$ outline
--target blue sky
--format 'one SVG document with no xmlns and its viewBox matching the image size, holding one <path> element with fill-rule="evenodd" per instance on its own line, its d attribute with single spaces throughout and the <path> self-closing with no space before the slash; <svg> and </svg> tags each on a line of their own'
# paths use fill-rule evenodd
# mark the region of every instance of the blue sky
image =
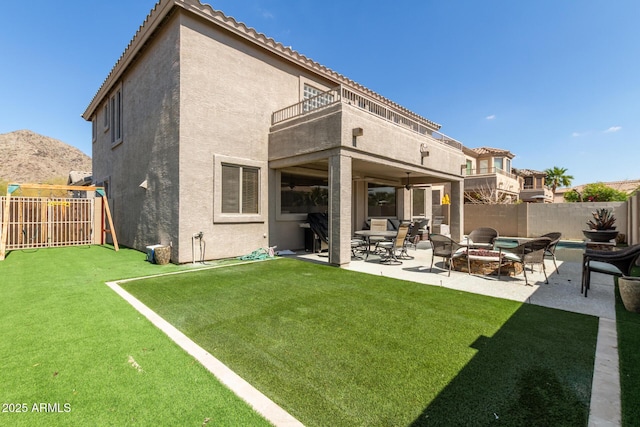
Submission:
<svg viewBox="0 0 640 427">
<path fill-rule="evenodd" d="M 423 116 L 442 125 L 441 131 L 471 148 L 483 146 L 507 149 L 515 154 L 514 167 L 542 170 L 555 166 L 567 168 L 576 185 L 590 182 L 640 179 L 640 107 L 640 2 L 636 0 L 540 0 L 527 2 L 498 0 L 401 0 L 397 1 L 301 0 L 211 0 L 209 4 L 253 28 Z M 60 2 L 33 0 L 6 2 L 0 15 L 0 134 L 25 128 L 64 141 L 91 155 L 91 127 L 80 116 L 156 1 L 152 0 L 68 1 Z"/>
</svg>

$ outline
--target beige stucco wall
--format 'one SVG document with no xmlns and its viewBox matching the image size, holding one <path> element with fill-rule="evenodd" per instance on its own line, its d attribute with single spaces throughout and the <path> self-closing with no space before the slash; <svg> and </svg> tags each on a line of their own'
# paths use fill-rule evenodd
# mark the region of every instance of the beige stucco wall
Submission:
<svg viewBox="0 0 640 427">
<path fill-rule="evenodd" d="M 582 230 L 588 228 L 586 222 L 592 218 L 591 213 L 600 208 L 605 208 L 612 209 L 616 218 L 616 225 L 618 230 L 622 233 L 626 233 L 627 215 L 626 208 L 624 202 L 595 202 L 593 203 L 530 204 L 529 205 L 530 219 L 528 232 L 530 236 L 537 236 L 552 231 L 562 231 L 564 239 L 585 239 Z"/>
<path fill-rule="evenodd" d="M 270 139 L 269 158 L 273 160 L 324 150 L 339 148 L 353 152 L 352 156 L 362 159 L 367 159 L 389 165 L 409 165 L 440 178 L 460 178 L 461 168 L 465 161 L 463 152 L 447 145 L 404 128 L 358 108 L 344 103 L 340 103 L 273 127 Z M 354 147 L 352 132 L 354 128 L 363 128 L 363 135 L 358 137 Z M 421 144 L 427 144 L 430 156 L 421 159 Z"/>
<path fill-rule="evenodd" d="M 527 203 L 503 205 L 477 205 L 469 204 L 465 205 L 465 234 L 471 232 L 474 228 L 486 226 L 495 228 L 503 236 L 526 237 L 534 237 L 554 231 L 561 231 L 563 239 L 585 239 L 582 230 L 587 228 L 586 222 L 592 218 L 591 213 L 600 208 L 607 208 L 612 209 L 617 219 L 616 224 L 618 230 L 622 233 L 626 233 L 628 220 L 627 215 L 627 204 L 623 202 L 600 202 L 598 203 L 572 203 L 550 204 Z"/>
<path fill-rule="evenodd" d="M 300 221 L 282 221 L 269 228 L 270 207 L 275 204 L 276 192 L 269 192 L 269 183 L 275 175 L 270 173 L 268 161 L 269 130 L 271 125 L 271 112 L 299 101 L 301 78 L 311 78 L 306 73 L 290 64 L 272 56 L 239 39 L 217 30 L 204 21 L 183 15 L 181 35 L 181 68 L 180 179 L 181 183 L 180 206 L 180 262 L 191 261 L 191 235 L 200 231 L 204 232 L 207 258 L 222 258 L 242 255 L 258 248 L 277 245 L 279 249 L 297 249 L 303 245 L 290 246 L 289 242 L 301 242 L 302 232 L 298 225 Z M 259 167 L 261 172 L 261 195 L 260 214 L 249 218 L 221 214 L 219 195 L 219 169 L 222 162 Z"/>
<path fill-rule="evenodd" d="M 123 121 L 123 142 L 115 147 L 111 144 L 109 131 L 103 131 L 104 108 L 99 106 L 97 121 L 98 129 L 97 138 L 93 145 L 93 176 L 98 183 L 109 179 L 110 205 L 119 244 L 143 250 L 146 245 L 160 243 L 165 244 L 176 243 L 178 234 L 178 152 L 179 94 L 180 90 L 179 73 L 179 33 L 176 20 L 172 19 L 161 30 L 159 36 L 153 39 L 121 81 Z M 138 187 L 146 179 L 148 184 L 148 190 Z"/>
</svg>

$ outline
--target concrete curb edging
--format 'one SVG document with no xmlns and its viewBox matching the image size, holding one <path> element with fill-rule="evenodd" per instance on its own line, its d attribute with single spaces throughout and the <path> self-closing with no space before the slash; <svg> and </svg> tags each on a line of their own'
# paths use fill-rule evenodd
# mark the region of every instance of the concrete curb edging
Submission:
<svg viewBox="0 0 640 427">
<path fill-rule="evenodd" d="M 144 304 L 119 286 L 118 282 L 106 282 L 108 286 L 149 320 L 152 324 L 158 328 L 189 354 L 197 360 L 223 384 L 265 418 L 274 425 L 280 427 L 299 427 L 303 424 L 239 376 L 224 364 L 202 348 Z"/>
<path fill-rule="evenodd" d="M 621 425 L 620 377 L 619 376 L 618 345 L 616 323 L 616 319 L 607 319 L 600 317 L 599 321 L 592 387 L 589 421 L 589 427 L 616 427 Z"/>
</svg>

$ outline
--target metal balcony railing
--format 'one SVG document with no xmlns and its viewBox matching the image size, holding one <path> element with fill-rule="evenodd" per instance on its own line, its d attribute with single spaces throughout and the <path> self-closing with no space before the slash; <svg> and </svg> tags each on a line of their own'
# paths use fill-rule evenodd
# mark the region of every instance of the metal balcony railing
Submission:
<svg viewBox="0 0 640 427">
<path fill-rule="evenodd" d="M 485 168 L 478 168 L 476 169 L 472 168 L 468 168 L 464 169 L 464 174 L 467 176 L 488 175 L 492 175 L 499 174 L 507 177 L 513 179 L 517 180 L 517 176 L 504 170 L 500 168 L 492 167 Z"/>
<path fill-rule="evenodd" d="M 420 117 L 371 99 L 362 94 L 342 86 L 332 89 L 272 113 L 272 125 L 305 115 L 339 103 L 344 103 L 366 111 L 382 119 L 441 143 L 462 150 L 462 143 L 440 132 L 433 130 L 433 126 Z"/>
</svg>

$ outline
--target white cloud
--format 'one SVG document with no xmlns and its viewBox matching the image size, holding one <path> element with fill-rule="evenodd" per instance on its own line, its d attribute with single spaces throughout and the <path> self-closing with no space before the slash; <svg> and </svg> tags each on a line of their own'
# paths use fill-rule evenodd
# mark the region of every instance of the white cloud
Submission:
<svg viewBox="0 0 640 427">
<path fill-rule="evenodd" d="M 613 133 L 618 131 L 622 129 L 622 127 L 620 126 L 613 126 L 604 131 L 606 133 Z"/>
<path fill-rule="evenodd" d="M 487 115 L 486 120 L 493 120 L 497 117 L 495 116 L 497 115 L 493 114 L 488 116 Z"/>
<path fill-rule="evenodd" d="M 573 137 L 580 137 L 584 135 L 586 133 L 574 132 L 570 135 Z"/>
<path fill-rule="evenodd" d="M 273 13 L 272 13 L 268 10 L 264 9 L 260 9 L 260 11 L 262 15 L 263 18 L 268 19 L 274 19 L 275 17 Z"/>
</svg>

